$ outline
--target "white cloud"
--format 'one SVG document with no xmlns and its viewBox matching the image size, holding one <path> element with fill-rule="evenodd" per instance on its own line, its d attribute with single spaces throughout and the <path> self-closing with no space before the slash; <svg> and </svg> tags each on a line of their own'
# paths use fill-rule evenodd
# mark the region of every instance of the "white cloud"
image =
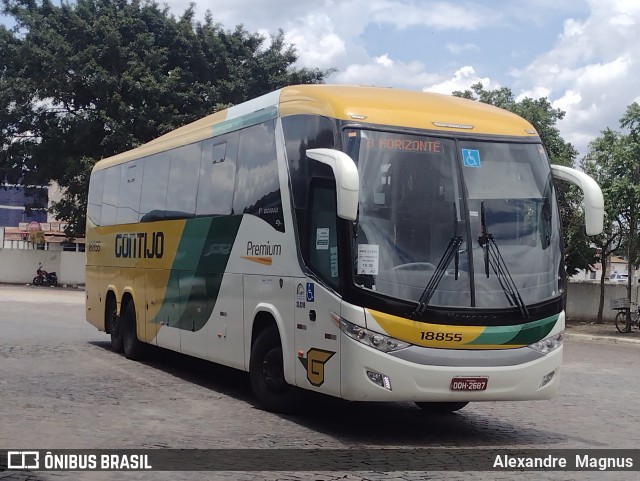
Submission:
<svg viewBox="0 0 640 481">
<path fill-rule="evenodd" d="M 608 88 L 611 84 L 616 82 L 620 79 L 623 79 L 631 73 L 630 71 L 633 65 L 628 53 L 607 63 L 603 63 L 590 64 L 581 69 L 577 69 L 578 76 L 576 80 L 576 84 L 586 86 L 599 85 L 603 88 Z"/>
<path fill-rule="evenodd" d="M 476 74 L 474 67 L 470 66 L 464 66 L 455 72 L 451 78 L 423 88 L 423 91 L 426 91 L 438 93 L 449 94 L 455 91 L 463 91 L 470 88 L 474 84 L 481 82 L 484 88 L 489 90 L 501 87 L 497 83 L 486 77 L 481 77 Z"/>
<path fill-rule="evenodd" d="M 568 38 L 574 37 L 578 38 L 585 33 L 584 25 L 574 19 L 570 18 L 564 22 L 564 36 Z"/>
<path fill-rule="evenodd" d="M 388 54 L 384 54 L 366 63 L 349 65 L 343 70 L 331 76 L 329 81 L 335 83 L 372 85 L 383 86 L 390 86 L 406 88 L 419 88 L 426 84 L 432 83 L 438 80 L 437 75 L 427 73 L 424 65 L 420 62 L 411 62 L 407 63 L 394 60 L 390 58 Z"/>
<path fill-rule="evenodd" d="M 458 31 L 470 31 L 489 27 L 504 20 L 500 9 L 487 7 L 478 1 L 454 2 L 450 1 L 400 0 L 233 0 L 210 0 L 206 3 L 197 5 L 197 16 L 203 16 L 205 9 L 212 10 L 215 21 L 230 29 L 241 23 L 249 31 L 270 31 L 274 34 L 280 27 L 284 30 L 287 41 L 295 45 L 299 55 L 299 64 L 308 67 L 325 67 L 332 66 L 342 70 L 352 64 L 356 65 L 372 61 L 361 38 L 367 26 L 376 24 L 387 29 L 403 30 L 412 27 L 422 27 L 437 31 L 451 30 Z M 176 14 L 180 14 L 189 4 L 187 0 L 169 0 L 168 4 Z M 452 44 L 451 49 L 469 49 L 474 47 L 465 44 L 457 46 Z"/>
<path fill-rule="evenodd" d="M 310 13 L 296 23 L 298 26 L 294 27 L 286 32 L 285 37 L 287 42 L 295 45 L 299 58 L 299 63 L 306 66 L 321 67 L 331 67 L 336 59 L 343 55 L 346 51 L 345 43 L 336 33 L 330 18 L 324 13 Z"/>
<path fill-rule="evenodd" d="M 449 43 L 445 47 L 448 51 L 455 55 L 465 52 L 472 51 L 480 51 L 480 49 L 477 45 L 470 43 L 460 44 Z"/>
<path fill-rule="evenodd" d="M 640 42 L 640 2 L 628 0 L 588 0 L 590 10 L 587 19 L 565 19 L 563 30 L 552 49 L 538 57 L 524 69 L 514 72 L 520 85 L 530 91 L 546 91 L 554 106 L 566 110 L 566 117 L 558 123 L 563 137 L 574 144 L 582 154 L 586 153 L 588 144 L 606 127 L 619 128 L 618 120 L 623 114 L 627 106 L 637 98 L 637 80 L 640 76 L 640 59 L 638 53 Z"/>
<path fill-rule="evenodd" d="M 523 91 L 514 97 L 516 101 L 520 101 L 525 98 L 529 98 L 536 99 L 543 97 L 550 97 L 550 90 L 547 88 L 542 86 L 538 86 L 528 90 Z"/>
<path fill-rule="evenodd" d="M 413 26 L 423 26 L 441 30 L 474 30 L 487 27 L 500 21 L 502 15 L 498 9 L 485 7 L 474 2 L 448 2 L 444 1 L 434 2 L 411 2 L 396 0 L 370 2 L 374 13 L 372 18 L 375 22 L 391 24 L 401 29 Z"/>
<path fill-rule="evenodd" d="M 371 0 L 233 0 L 211 0 L 206 4 L 198 5 L 198 15 L 203 15 L 205 7 L 213 12 L 214 20 L 229 28 L 241 23 L 250 31 L 275 32 L 279 28 L 284 29 L 286 41 L 294 45 L 298 54 L 300 66 L 325 68 L 334 67 L 339 70 L 329 78 L 327 82 L 389 86 L 418 89 L 428 88 L 449 93 L 453 90 L 464 89 L 479 81 L 490 87 L 494 85 L 489 79 L 478 76 L 472 68 L 451 65 L 447 72 L 433 73 L 424 62 L 424 45 L 406 45 L 406 51 L 416 55 L 415 60 L 398 59 L 389 54 L 373 55 L 368 51 L 363 39 L 367 27 L 377 25 L 384 31 L 400 31 L 412 28 L 423 28 L 432 33 L 445 31 L 468 32 L 490 27 L 505 21 L 501 8 L 488 7 L 479 1 Z M 477 45 L 469 42 L 452 42 L 442 45 L 433 40 L 435 48 L 456 54 L 480 50 Z M 172 0 L 168 3 L 175 12 L 182 12 L 188 5 L 187 0 Z"/>
<path fill-rule="evenodd" d="M 564 96 L 560 98 L 553 102 L 553 108 L 558 108 L 565 111 L 570 110 L 574 106 L 580 104 L 582 98 L 579 92 L 572 90 L 567 90 L 564 95 Z M 538 98 L 531 95 L 526 95 L 533 98 Z"/>
</svg>

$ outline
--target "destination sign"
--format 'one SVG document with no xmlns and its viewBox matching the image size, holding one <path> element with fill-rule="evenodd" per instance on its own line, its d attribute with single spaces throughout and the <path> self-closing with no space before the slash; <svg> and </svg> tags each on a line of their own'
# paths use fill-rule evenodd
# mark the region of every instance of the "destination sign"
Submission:
<svg viewBox="0 0 640 481">
<path fill-rule="evenodd" d="M 370 149 L 391 150 L 398 151 L 421 152 L 435 154 L 443 154 L 443 147 L 441 141 L 425 140 L 421 140 L 410 138 L 400 138 L 393 136 L 395 137 L 381 137 L 373 139 L 365 139 L 363 142 L 366 148 Z"/>
</svg>

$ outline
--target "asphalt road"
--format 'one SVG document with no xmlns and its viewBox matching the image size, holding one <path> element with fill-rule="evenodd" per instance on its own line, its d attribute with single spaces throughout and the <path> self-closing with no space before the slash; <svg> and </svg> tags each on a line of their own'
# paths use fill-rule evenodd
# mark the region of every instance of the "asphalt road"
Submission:
<svg viewBox="0 0 640 481">
<path fill-rule="evenodd" d="M 429 416 L 410 403 L 380 404 L 353 403 L 324 397 L 309 397 L 303 415 L 285 416 L 264 412 L 253 405 L 247 374 L 160 350 L 153 351 L 148 361 L 136 363 L 110 351 L 108 337 L 84 321 L 84 291 L 0 285 L 0 449 L 64 449 L 177 448 L 181 449 L 256 448 L 329 449 L 409 448 L 494 449 L 498 452 L 512 448 L 569 449 L 637 448 L 640 441 L 638 407 L 640 384 L 637 380 L 640 351 L 639 345 L 609 344 L 569 339 L 565 342 L 565 355 L 560 392 L 552 401 L 485 403 L 471 404 L 455 415 Z M 172 472 L 134 473 L 96 472 L 17 473 L 0 471 L 1 481 L 80 479 L 218 479 L 353 480 L 406 479 L 580 479 L 640 479 L 638 473 L 570 472 L 403 472 L 401 465 L 396 472 L 210 472 L 204 473 Z M 459 458 L 455 467 L 462 468 L 466 461 Z"/>
</svg>

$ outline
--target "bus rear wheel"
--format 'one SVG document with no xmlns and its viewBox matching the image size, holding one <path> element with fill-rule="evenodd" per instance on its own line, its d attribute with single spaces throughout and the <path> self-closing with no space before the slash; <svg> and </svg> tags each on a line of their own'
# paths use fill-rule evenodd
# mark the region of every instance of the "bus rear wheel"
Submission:
<svg viewBox="0 0 640 481">
<path fill-rule="evenodd" d="M 251 386 L 260 406 L 269 411 L 282 413 L 293 412 L 299 405 L 299 392 L 297 388 L 288 384 L 284 377 L 283 353 L 279 334 L 276 326 L 271 326 L 260 332 L 252 347 L 249 372 Z"/>
<path fill-rule="evenodd" d="M 422 409 L 427 412 L 435 414 L 442 414 L 451 413 L 459 410 L 465 407 L 469 402 L 416 402 L 415 404 Z"/>
<path fill-rule="evenodd" d="M 119 319 L 117 315 L 116 303 L 115 298 L 110 296 L 106 301 L 105 312 L 107 327 L 110 333 L 112 350 L 117 353 L 123 353 L 123 340 L 121 330 L 119 324 Z"/>
<path fill-rule="evenodd" d="M 133 360 L 140 360 L 143 356 L 144 344 L 137 338 L 136 319 L 136 315 L 134 302 L 131 299 L 126 306 L 124 316 L 121 316 L 120 328 L 123 344 L 123 350 L 126 358 Z"/>
</svg>

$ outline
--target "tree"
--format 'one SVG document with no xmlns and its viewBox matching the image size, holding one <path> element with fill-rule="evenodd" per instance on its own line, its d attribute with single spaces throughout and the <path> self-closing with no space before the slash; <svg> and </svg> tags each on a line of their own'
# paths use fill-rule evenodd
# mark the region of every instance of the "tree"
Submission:
<svg viewBox="0 0 640 481">
<path fill-rule="evenodd" d="M 608 237 L 618 236 L 617 245 L 623 249 L 628 263 L 627 299 L 631 301 L 631 288 L 633 280 L 633 273 L 640 262 L 639 242 L 640 206 L 640 106 L 635 102 L 628 106 L 620 121 L 620 127 L 629 133 L 624 134 L 608 128 L 604 130 L 600 136 L 590 144 L 589 152 L 583 163 L 584 168 L 600 185 L 606 200 L 606 219 L 609 226 Z M 598 319 L 600 322 L 603 300 L 605 271 L 601 279 L 601 302 Z M 605 241 L 607 236 L 603 235 L 597 237 L 601 242 Z M 608 254 L 616 249 L 612 246 Z"/>
<path fill-rule="evenodd" d="M 55 207 L 58 218 L 69 222 L 68 234 L 81 235 L 84 231 L 89 173 L 95 161 L 132 148 L 219 109 L 294 83 L 322 83 L 330 70 L 293 68 L 297 58 L 294 47 L 285 43 L 282 31 L 269 40 L 240 26 L 232 31 L 223 30 L 208 12 L 203 22 L 195 21 L 193 4 L 179 18 L 152 1 L 126 0 L 81 0 L 56 6 L 49 0 L 2 0 L 2 13 L 11 17 L 17 25 L 10 31 L 0 25 L 0 181 L 30 185 L 42 185 L 54 180 L 65 189 L 65 197 Z"/>
<path fill-rule="evenodd" d="M 602 271 L 600 279 L 600 295 L 597 319 L 597 323 L 603 323 L 602 317 L 604 308 L 604 290 L 610 256 L 619 248 L 625 237 L 622 219 L 622 205 L 614 200 L 616 190 L 615 186 L 618 182 L 616 165 L 620 163 L 620 157 L 623 151 L 621 147 L 623 139 L 620 134 L 609 129 L 605 129 L 598 138 L 590 143 L 588 152 L 581 164 L 583 170 L 598 182 L 606 199 L 605 208 L 605 216 L 603 233 L 591 239 L 599 250 L 600 260 L 602 264 Z"/>
<path fill-rule="evenodd" d="M 492 90 L 485 90 L 481 82 L 471 86 L 470 90 L 452 92 L 453 95 L 490 104 L 512 112 L 528 120 L 534 127 L 538 133 L 547 151 L 551 163 L 572 167 L 579 154 L 571 143 L 564 142 L 556 125 L 558 121 L 564 118 L 565 112 L 559 109 L 554 109 L 547 98 L 532 99 L 527 97 L 518 102 L 509 88 L 504 87 Z M 585 233 L 583 212 L 580 207 L 581 195 L 577 187 L 564 183 L 557 183 L 560 213 L 562 219 L 565 243 L 565 262 L 567 273 L 571 275 L 576 273 L 580 269 L 588 269 L 595 261 L 595 249 L 591 247 L 590 242 Z"/>
<path fill-rule="evenodd" d="M 620 120 L 620 126 L 629 132 L 624 138 L 621 157 L 621 169 L 618 173 L 624 176 L 616 185 L 615 196 L 616 201 L 625 202 L 622 216 L 628 228 L 628 235 L 626 240 L 628 269 L 627 293 L 629 301 L 631 297 L 631 288 L 633 280 L 633 273 L 640 262 L 640 240 L 638 230 L 640 218 L 640 106 L 636 101 L 628 106 L 623 116 Z"/>
</svg>

